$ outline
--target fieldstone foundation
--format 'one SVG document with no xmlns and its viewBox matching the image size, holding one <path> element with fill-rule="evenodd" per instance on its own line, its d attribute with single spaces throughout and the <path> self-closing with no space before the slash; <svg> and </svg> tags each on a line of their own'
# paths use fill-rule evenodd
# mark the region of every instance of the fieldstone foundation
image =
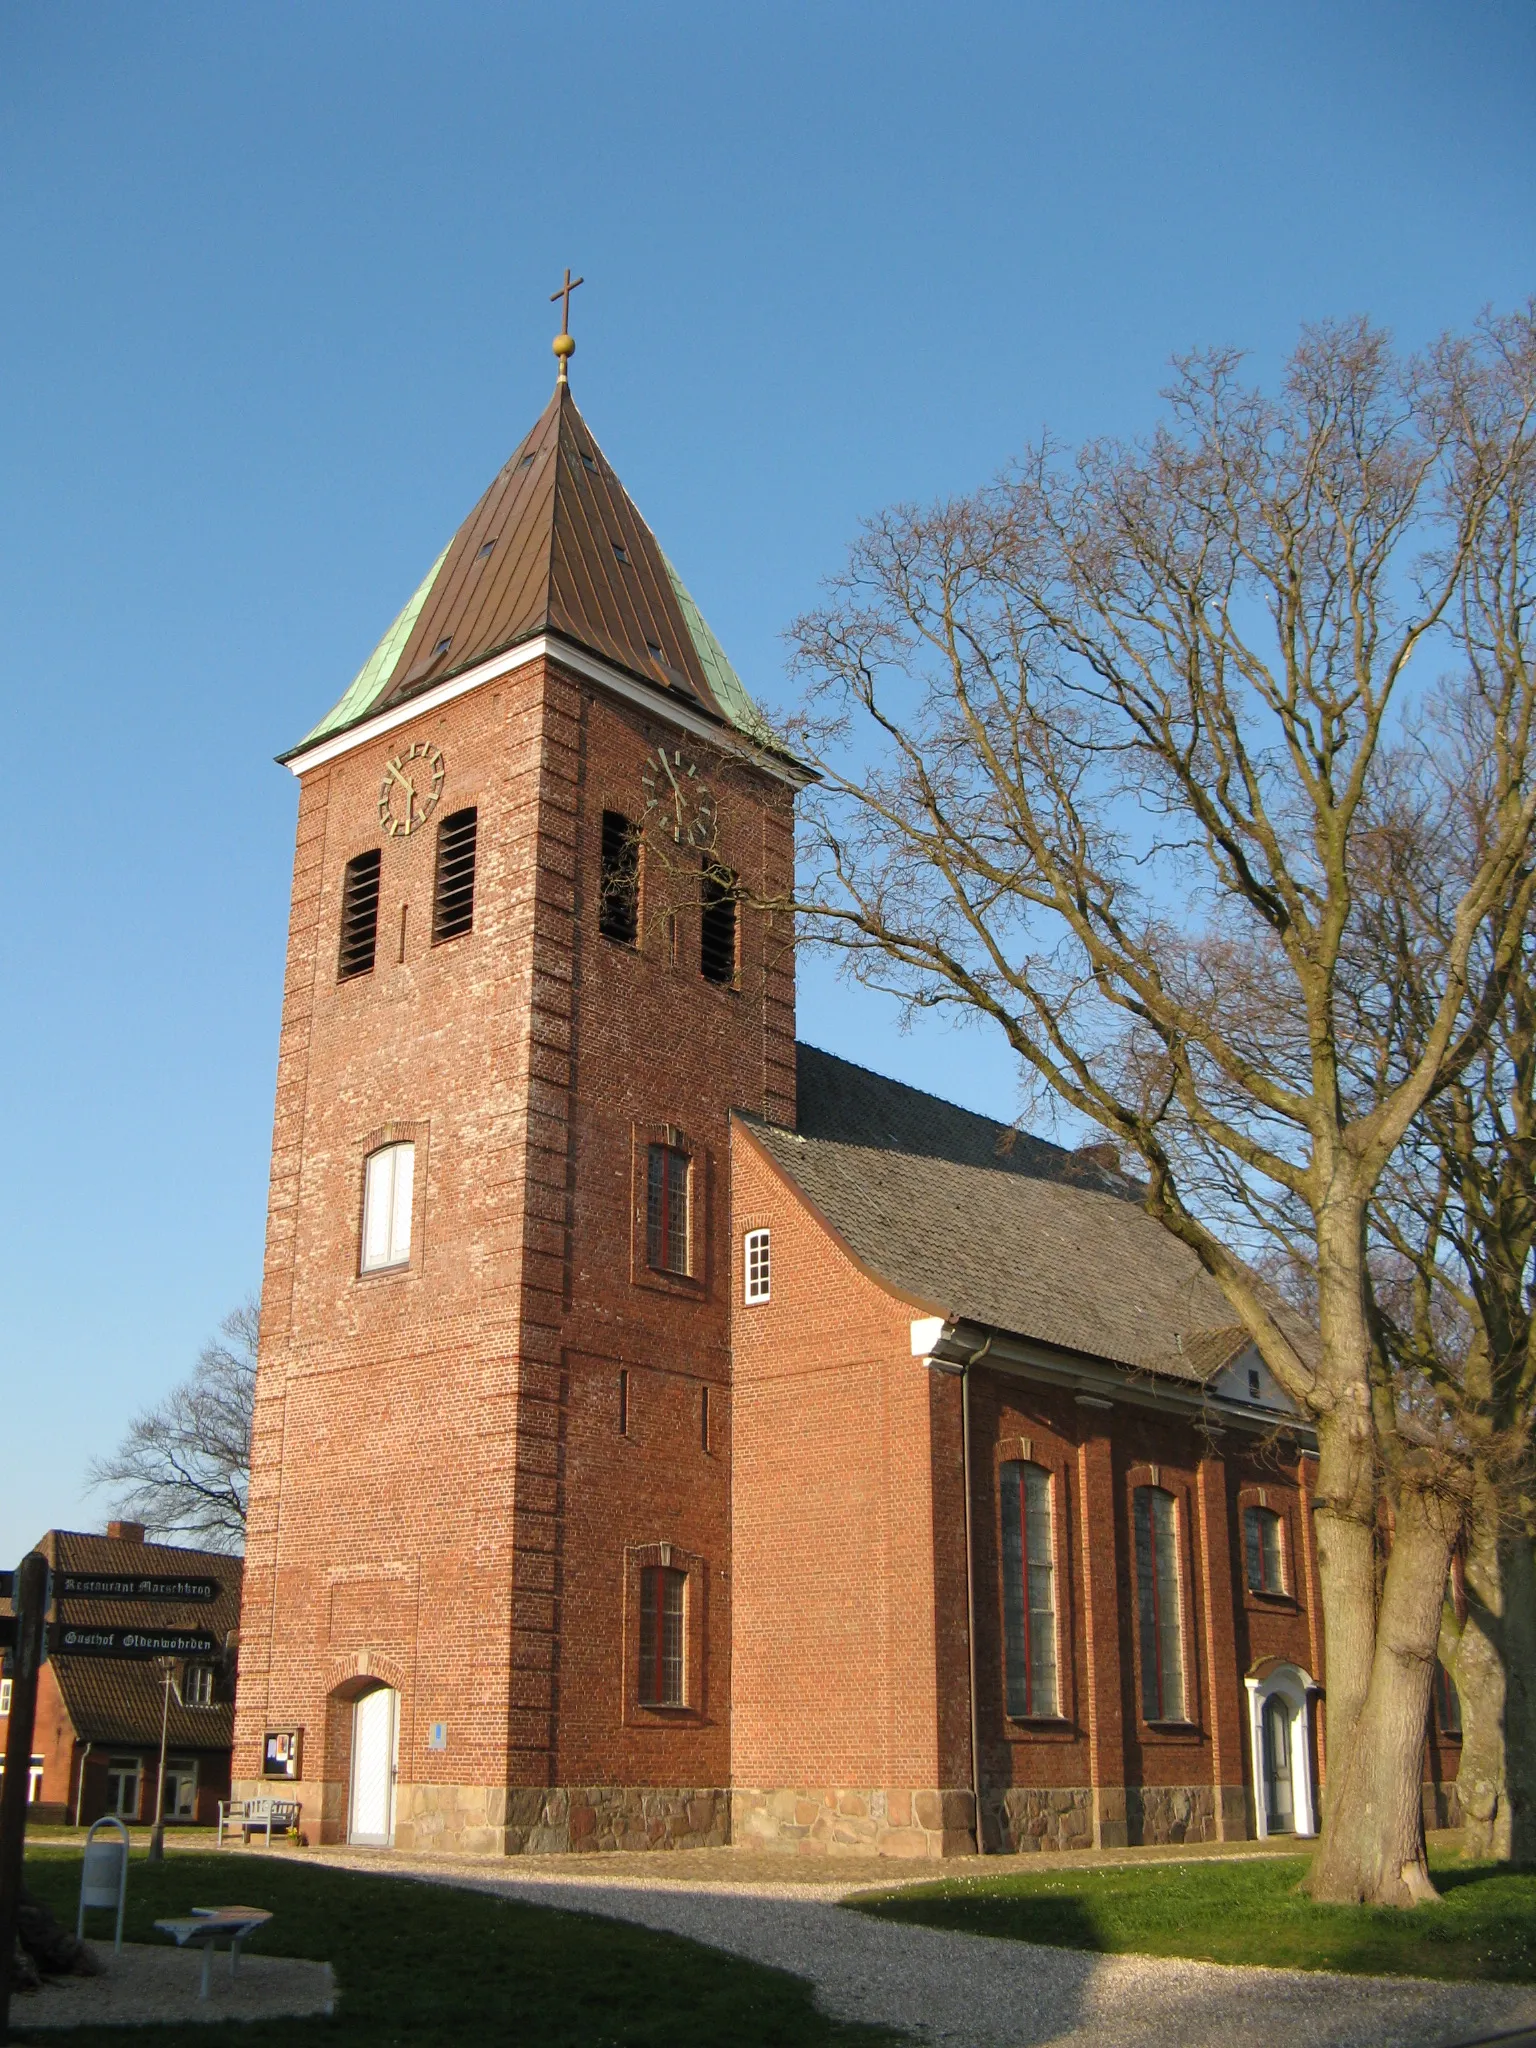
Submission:
<svg viewBox="0 0 1536 2048">
<path fill-rule="evenodd" d="M 1090 1787 L 1049 1789 L 1012 1787 L 992 1794 L 983 1793 L 985 1838 L 989 1852 L 1022 1853 L 1084 1849 L 1093 1847 L 1093 1801 Z"/>
<path fill-rule="evenodd" d="M 1129 1839 L 1132 1844 L 1157 1845 L 1220 1840 L 1214 1787 L 1206 1786 L 1128 1787 L 1126 1793 Z"/>
<path fill-rule="evenodd" d="M 621 1850 L 632 1852 L 720 1846 L 728 1840 L 729 1798 L 719 1789 L 607 1787 L 514 1788 L 401 1784 L 397 1787 L 395 1847 L 414 1852 L 448 1852 L 505 1855 Z"/>
<path fill-rule="evenodd" d="M 969 1790 L 886 1788 L 800 1788 L 734 1789 L 731 1799 L 732 1839 L 739 1847 L 813 1854 L 875 1854 L 925 1860 L 975 1852 L 973 1802 Z"/>
</svg>

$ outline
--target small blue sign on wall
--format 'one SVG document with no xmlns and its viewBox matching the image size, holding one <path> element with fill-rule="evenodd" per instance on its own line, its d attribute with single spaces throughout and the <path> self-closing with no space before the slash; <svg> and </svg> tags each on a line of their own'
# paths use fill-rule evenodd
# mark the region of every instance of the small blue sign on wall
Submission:
<svg viewBox="0 0 1536 2048">
<path fill-rule="evenodd" d="M 435 1722 L 429 1727 L 428 1748 L 433 1751 L 446 1751 L 448 1744 L 446 1722 Z"/>
</svg>

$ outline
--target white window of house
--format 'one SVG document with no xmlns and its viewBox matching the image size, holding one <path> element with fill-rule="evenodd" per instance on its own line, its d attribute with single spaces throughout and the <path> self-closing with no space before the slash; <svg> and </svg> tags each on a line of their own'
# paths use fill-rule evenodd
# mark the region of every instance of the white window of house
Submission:
<svg viewBox="0 0 1536 2048">
<path fill-rule="evenodd" d="M 109 1761 L 107 1779 L 107 1813 L 126 1820 L 138 1820 L 140 1811 L 142 1778 L 142 1762 L 138 1756 L 112 1756 Z"/>
<path fill-rule="evenodd" d="M 197 1769 L 196 1758 L 167 1758 L 165 1783 L 164 1814 L 168 1820 L 191 1820 L 195 1817 L 197 1784 Z"/>
<path fill-rule="evenodd" d="M 410 1256 L 414 1163 L 414 1144 L 407 1142 L 384 1147 L 367 1158 L 365 1169 L 362 1270 L 366 1272 L 408 1265 Z"/>
<path fill-rule="evenodd" d="M 750 1304 L 770 1300 L 770 1232 L 766 1228 L 747 1233 L 744 1240 L 744 1285 L 745 1301 Z"/>
<path fill-rule="evenodd" d="M 214 1703 L 214 1671 L 212 1665 L 190 1664 L 183 1671 L 181 1694 L 182 1703 L 189 1707 L 211 1707 Z"/>
<path fill-rule="evenodd" d="M 0 1679 L 0 1717 L 5 1717 L 9 1715 L 10 1711 L 13 1681 L 9 1679 Z"/>
<path fill-rule="evenodd" d="M 41 1802 L 45 1762 L 41 1755 L 34 1754 L 30 1759 L 27 1797 L 28 1803 L 36 1804 Z M 0 1790 L 2 1790 L 5 1773 L 3 1756 L 0 1756 Z"/>
</svg>

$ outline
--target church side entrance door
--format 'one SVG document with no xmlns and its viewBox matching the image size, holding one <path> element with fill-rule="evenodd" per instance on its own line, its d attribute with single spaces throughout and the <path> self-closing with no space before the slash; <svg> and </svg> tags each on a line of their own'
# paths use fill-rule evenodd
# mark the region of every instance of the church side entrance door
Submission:
<svg viewBox="0 0 1536 2048">
<path fill-rule="evenodd" d="M 1292 1769 L 1291 1714 L 1288 1702 L 1278 1694 L 1271 1694 L 1264 1704 L 1263 1721 L 1263 1743 L 1268 1830 L 1271 1834 L 1292 1832 L 1294 1824 Z"/>
<path fill-rule="evenodd" d="M 393 1840 L 394 1800 L 398 1739 L 398 1695 L 392 1688 L 380 1687 L 363 1695 L 354 1707 L 348 1840 L 356 1844 L 388 1847 Z"/>
</svg>

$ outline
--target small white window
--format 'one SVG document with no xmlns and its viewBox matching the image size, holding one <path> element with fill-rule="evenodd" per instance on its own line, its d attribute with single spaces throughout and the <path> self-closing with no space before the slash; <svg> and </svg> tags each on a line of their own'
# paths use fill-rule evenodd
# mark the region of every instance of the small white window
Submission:
<svg viewBox="0 0 1536 2048">
<path fill-rule="evenodd" d="M 12 1690 L 12 1679 L 0 1679 L 0 1717 L 6 1717 L 10 1713 Z"/>
<path fill-rule="evenodd" d="M 181 1697 L 183 1705 L 189 1707 L 211 1707 L 214 1703 L 214 1671 L 211 1665 L 191 1664 L 185 1667 L 182 1680 Z"/>
<path fill-rule="evenodd" d="M 408 1265 L 410 1256 L 414 1158 L 414 1144 L 402 1143 L 383 1148 L 368 1157 L 365 1172 L 362 1270 L 366 1272 Z"/>
<path fill-rule="evenodd" d="M 770 1232 L 766 1228 L 747 1233 L 744 1240 L 744 1281 L 745 1301 L 750 1304 L 768 1301 L 770 1297 Z"/>
</svg>

